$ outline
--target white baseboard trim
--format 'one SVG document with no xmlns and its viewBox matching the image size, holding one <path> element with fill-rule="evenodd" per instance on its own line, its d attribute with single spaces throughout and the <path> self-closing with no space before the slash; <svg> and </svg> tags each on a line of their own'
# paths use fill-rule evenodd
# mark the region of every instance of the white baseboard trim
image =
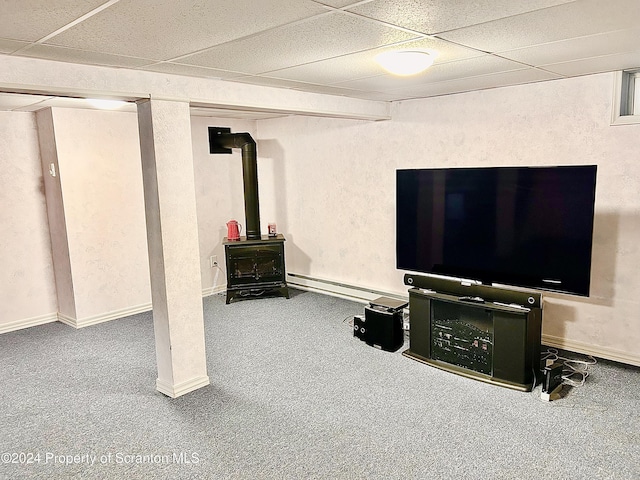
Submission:
<svg viewBox="0 0 640 480">
<path fill-rule="evenodd" d="M 82 328 L 144 312 L 152 311 L 152 303 L 146 303 L 140 305 L 134 306 L 97 315 L 80 319 L 77 319 L 58 312 L 56 320 L 75 328 Z M 204 297 L 226 291 L 226 285 L 207 288 L 202 290 L 202 296 Z"/>
<path fill-rule="evenodd" d="M 43 315 L 19 320 L 6 323 L 0 325 L 0 334 L 6 333 L 22 329 L 54 322 L 58 320 L 58 316 L 56 312 L 54 312 L 47 314 Z"/>
<path fill-rule="evenodd" d="M 369 303 L 370 301 L 382 296 L 405 300 L 408 300 L 408 295 L 402 296 L 394 293 L 346 284 L 330 280 L 322 279 L 294 273 L 288 273 L 287 281 L 288 285 L 302 290 L 315 292 L 359 302 L 362 303 Z"/>
<path fill-rule="evenodd" d="M 57 314 L 57 318 L 60 322 L 78 329 L 77 325 L 77 322 L 75 318 L 68 316 L 62 313 L 58 312 Z"/>
<path fill-rule="evenodd" d="M 159 379 L 156 380 L 156 389 L 161 393 L 171 398 L 176 398 L 195 390 L 206 386 L 210 384 L 210 380 L 208 376 L 199 376 L 187 381 L 174 385 Z"/>
<path fill-rule="evenodd" d="M 151 302 L 139 305 L 125 308 L 89 317 L 78 319 L 73 318 L 59 312 L 58 315 L 58 320 L 63 323 L 76 328 L 82 328 L 120 318 L 152 310 Z"/>
<path fill-rule="evenodd" d="M 545 346 L 563 349 L 569 351 L 606 359 L 626 364 L 640 366 L 640 356 L 614 349 L 592 345 L 581 342 L 550 335 L 542 334 L 542 344 Z"/>
</svg>

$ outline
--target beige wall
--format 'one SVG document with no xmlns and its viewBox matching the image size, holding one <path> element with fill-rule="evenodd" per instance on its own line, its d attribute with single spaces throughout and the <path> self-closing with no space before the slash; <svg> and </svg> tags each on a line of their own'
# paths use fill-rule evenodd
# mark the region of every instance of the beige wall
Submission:
<svg viewBox="0 0 640 480">
<path fill-rule="evenodd" d="M 224 269 L 224 254 L 221 243 L 229 218 L 244 222 L 240 154 L 209 156 L 206 126 L 229 126 L 234 131 L 249 131 L 257 141 L 262 232 L 271 220 L 286 237 L 287 271 L 372 289 L 406 294 L 401 271 L 395 270 L 395 169 L 399 167 L 590 164 L 599 164 L 591 297 L 585 298 L 547 293 L 543 331 L 546 344 L 557 344 L 630 363 L 640 363 L 636 345 L 640 342 L 640 325 L 638 321 L 640 202 L 637 189 L 640 179 L 640 164 L 635 162 L 640 125 L 610 127 L 613 73 L 397 103 L 391 121 L 374 122 L 310 117 L 286 117 L 256 122 L 192 117 L 192 134 L 203 289 L 212 291 L 225 285 L 224 271 L 209 268 L 209 257 L 215 254 Z M 121 311 L 149 301 L 148 272 L 145 241 L 139 152 L 135 114 L 56 109 L 56 139 L 61 172 L 69 186 L 63 189 L 68 215 L 72 264 L 79 273 L 73 284 L 82 299 L 77 301 L 80 317 Z M 2 216 L 5 268 L 1 278 L 2 293 L 11 292 L 0 322 L 42 315 L 56 309 L 36 138 L 32 114 L 0 113 L 0 129 L 3 190 Z M 26 171 L 16 157 L 34 163 Z M 23 195 L 26 201 L 16 202 L 16 195 Z"/>
<path fill-rule="evenodd" d="M 0 207 L 3 247 L 1 253 L 4 267 L 0 279 L 2 297 L 0 321 L 0 332 L 57 319 L 57 312 L 78 326 L 151 307 L 141 171 L 136 113 L 56 108 L 33 113 L 0 112 L 2 200 Z M 205 294 L 223 290 L 226 282 L 222 237 L 226 235 L 226 222 L 234 218 L 244 225 L 241 154 L 239 148 L 230 155 L 209 155 L 208 126 L 230 127 L 233 132 L 249 132 L 255 139 L 255 122 L 224 118 L 192 117 L 192 134 L 201 259 L 202 287 Z M 54 239 L 57 274 L 54 278 L 50 232 Z M 217 256 L 219 268 L 211 268 L 208 261 L 213 254 Z M 259 175 L 268 178 L 269 168 L 259 166 Z M 267 183 L 261 187 L 261 197 L 270 196 Z M 55 164 L 56 178 L 48 174 L 49 163 Z M 49 196 L 48 205 L 45 201 L 45 182 Z M 47 219 L 47 205 L 51 223 Z M 266 234 L 266 220 L 262 226 Z M 36 117 L 40 126 L 39 136 Z"/>
<path fill-rule="evenodd" d="M 0 112 L 0 266 L 0 332 L 11 329 L 17 321 L 25 326 L 55 320 L 57 308 L 54 284 L 54 279 L 41 168 L 36 123 L 32 113 Z"/>
<path fill-rule="evenodd" d="M 268 153 L 274 157 L 274 168 L 281 177 L 276 203 L 283 206 L 279 221 L 289 238 L 286 252 L 289 272 L 406 295 L 401 272 L 395 269 L 395 168 L 421 167 L 583 164 L 599 165 L 596 206 L 591 297 L 585 298 L 555 294 L 546 294 L 543 330 L 545 342 L 640 364 L 637 346 L 640 342 L 639 300 L 640 230 L 640 163 L 636 160 L 640 125 L 610 127 L 613 74 L 599 75 L 396 103 L 392 121 L 373 122 L 297 117 L 258 121 L 259 142 L 271 145 Z"/>
<path fill-rule="evenodd" d="M 58 175 L 49 186 L 61 189 L 62 202 L 49 216 L 55 245 L 61 230 L 56 222 L 64 221 L 64 232 L 67 238 L 68 257 L 75 314 L 70 320 L 78 325 L 102 319 L 118 312 L 125 313 L 151 307 L 141 166 L 136 114 L 95 110 L 54 108 L 50 112 L 55 139 L 55 158 L 45 158 L 43 164 L 57 160 Z M 61 253 L 54 248 L 54 261 L 61 259 Z"/>
<path fill-rule="evenodd" d="M 240 224 L 245 225 L 241 157 L 241 149 L 233 149 L 232 154 L 209 154 L 208 126 L 230 128 L 232 133 L 249 132 L 255 139 L 255 122 L 231 119 L 194 116 L 191 119 L 191 127 L 199 238 L 201 263 L 202 287 L 205 294 L 223 290 L 226 283 L 226 271 L 222 239 L 227 233 L 226 223 L 231 219 L 236 219 Z M 210 266 L 210 256 L 216 256 L 220 268 Z M 259 175 L 262 176 L 261 161 L 258 165 Z M 262 228 L 266 233 L 266 223 Z M 261 201 L 264 195 L 260 190 Z"/>
</svg>

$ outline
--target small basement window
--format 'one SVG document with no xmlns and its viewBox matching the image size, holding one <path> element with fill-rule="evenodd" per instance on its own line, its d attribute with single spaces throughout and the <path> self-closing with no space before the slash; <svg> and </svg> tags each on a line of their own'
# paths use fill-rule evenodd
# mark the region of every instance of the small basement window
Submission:
<svg viewBox="0 0 640 480">
<path fill-rule="evenodd" d="M 619 125 L 640 123 L 640 69 L 629 70 L 616 72 L 614 90 L 614 95 L 612 113 L 612 125 Z"/>
</svg>

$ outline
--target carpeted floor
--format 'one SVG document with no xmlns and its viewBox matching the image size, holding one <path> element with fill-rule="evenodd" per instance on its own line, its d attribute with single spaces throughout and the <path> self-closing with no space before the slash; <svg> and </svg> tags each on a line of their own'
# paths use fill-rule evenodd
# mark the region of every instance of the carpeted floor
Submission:
<svg viewBox="0 0 640 480">
<path fill-rule="evenodd" d="M 226 306 L 222 294 L 203 299 L 210 386 L 172 400 L 155 391 L 155 350 L 151 312 L 77 330 L 55 323 L 0 335 L 0 479 L 54 478 L 367 479 L 521 479 L 560 478 L 583 479 L 640 479 L 640 368 L 600 360 L 583 387 L 565 387 L 563 398 L 549 403 L 540 400 L 540 387 L 526 394 L 447 373 L 394 353 L 379 351 L 354 338 L 348 321 L 363 311 L 363 304 L 294 289 L 291 299 L 269 298 L 239 301 Z"/>
</svg>

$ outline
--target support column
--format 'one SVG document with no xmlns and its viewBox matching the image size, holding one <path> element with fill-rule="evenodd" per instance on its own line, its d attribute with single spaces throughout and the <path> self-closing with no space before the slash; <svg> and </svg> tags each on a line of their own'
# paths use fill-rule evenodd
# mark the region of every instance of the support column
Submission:
<svg viewBox="0 0 640 480">
<path fill-rule="evenodd" d="M 138 117 L 141 151 L 154 325 L 158 371 L 157 390 L 170 397 L 177 397 L 209 384 L 206 368 L 206 363 L 202 299 L 193 161 L 189 107 L 188 102 L 150 99 L 138 102 Z"/>
</svg>

